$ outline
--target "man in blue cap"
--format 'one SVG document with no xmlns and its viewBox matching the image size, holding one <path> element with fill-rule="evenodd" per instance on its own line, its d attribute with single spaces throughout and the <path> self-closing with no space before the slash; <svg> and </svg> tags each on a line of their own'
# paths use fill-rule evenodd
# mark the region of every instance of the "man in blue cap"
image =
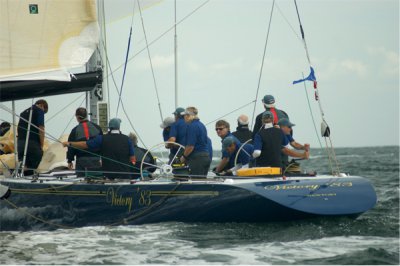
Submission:
<svg viewBox="0 0 400 266">
<path fill-rule="evenodd" d="M 225 138 L 230 137 L 234 138 L 237 142 L 241 142 L 230 132 L 230 125 L 227 121 L 223 120 L 219 120 L 216 122 L 215 129 L 217 134 L 221 139 L 221 144 Z M 213 170 L 217 173 L 219 173 L 228 170 L 228 169 L 233 167 L 233 160 L 226 150 L 222 149 L 221 153 L 222 153 L 221 161 L 218 164 Z"/>
<path fill-rule="evenodd" d="M 184 146 L 186 145 L 186 137 L 187 129 L 188 125 L 186 123 L 184 119 L 185 109 L 181 107 L 178 107 L 173 113 L 175 117 L 175 121 L 171 126 L 169 137 L 168 141 L 173 142 L 175 142 Z M 174 157 L 177 152 L 178 152 L 179 148 L 177 145 L 170 145 L 171 153 Z"/>
<path fill-rule="evenodd" d="M 100 151 L 102 162 L 102 170 L 105 177 L 112 179 L 118 178 L 121 179 L 130 179 L 131 177 L 132 168 L 136 162 L 136 159 L 134 155 L 134 148 L 131 140 L 128 136 L 121 133 L 120 128 L 121 119 L 117 118 L 114 118 L 109 121 L 109 130 L 107 134 L 103 135 L 98 135 L 94 138 L 86 141 L 74 142 L 63 142 L 63 146 L 81 149 L 89 149 L 91 152 L 96 151 Z"/>
<path fill-rule="evenodd" d="M 299 153 L 292 150 L 287 147 L 289 143 L 283 131 L 279 128 L 273 125 L 273 121 L 274 117 L 273 113 L 269 111 L 265 111 L 262 116 L 263 127 L 261 129 L 256 135 L 254 141 L 254 148 L 253 157 L 257 158 L 256 165 L 262 167 L 283 167 L 282 160 L 282 154 L 288 155 L 293 157 L 300 158 L 308 159 L 309 155 L 308 150 L 303 153 Z"/>
<path fill-rule="evenodd" d="M 274 127 L 273 123 L 274 117 L 273 113 L 269 111 L 265 111 L 262 115 L 262 122 L 263 124 L 261 128 L 256 134 L 254 138 L 254 148 L 253 157 L 256 158 L 256 166 L 261 167 L 282 167 L 282 163 L 281 154 L 283 148 L 286 144 L 286 139 L 281 129 Z"/>
<path fill-rule="evenodd" d="M 310 145 L 311 144 L 307 144 L 307 143 L 303 145 L 299 143 L 294 140 L 291 134 L 292 130 L 292 127 L 296 125 L 292 123 L 291 123 L 289 119 L 285 118 L 283 118 L 278 121 L 278 124 L 283 132 L 287 140 L 287 146 L 289 145 L 288 144 L 297 150 L 303 150 L 309 153 Z M 283 166 L 285 166 L 289 165 L 289 159 L 287 154 L 283 153 L 282 154 L 282 162 Z"/>
<path fill-rule="evenodd" d="M 253 145 L 249 144 L 244 144 L 243 148 L 242 145 L 237 139 L 231 136 L 225 138 L 222 142 L 222 147 L 223 151 L 225 151 L 230 155 L 229 160 L 229 169 L 219 175 L 236 175 L 236 170 L 243 168 L 249 168 L 249 163 L 252 159 L 252 156 L 254 149 Z M 237 161 L 235 166 L 235 159 L 237 155 Z M 242 148 L 239 153 L 239 149 Z"/>
<path fill-rule="evenodd" d="M 265 95 L 262 100 L 264 107 L 266 111 L 270 111 L 274 116 L 273 118 L 273 122 L 274 126 L 281 118 L 289 118 L 287 114 L 287 113 L 282 110 L 275 108 L 275 100 L 274 96 L 270 95 Z M 261 129 L 263 124 L 262 121 L 262 117 L 263 113 L 260 113 L 256 118 L 256 119 L 253 130 L 253 140 L 254 138 L 256 133 Z"/>
</svg>

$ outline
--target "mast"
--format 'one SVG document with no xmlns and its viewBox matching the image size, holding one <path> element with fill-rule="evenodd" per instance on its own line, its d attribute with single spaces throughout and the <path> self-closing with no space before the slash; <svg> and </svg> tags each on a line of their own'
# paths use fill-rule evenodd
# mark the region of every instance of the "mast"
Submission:
<svg viewBox="0 0 400 266">
<path fill-rule="evenodd" d="M 177 57 L 177 24 L 176 26 L 177 20 L 177 13 L 176 4 L 176 0 L 174 2 L 175 19 L 174 28 L 174 58 L 175 64 L 174 62 L 175 68 L 175 108 L 179 107 L 178 106 L 178 70 L 177 66 L 178 62 Z"/>
<path fill-rule="evenodd" d="M 93 122 L 98 124 L 103 130 L 103 131 L 107 131 L 108 115 L 108 107 L 107 102 L 104 101 L 105 89 L 106 84 L 103 78 L 102 83 L 98 83 L 92 91 L 90 91 L 89 103 L 90 109 L 90 120 Z M 98 23 L 100 30 L 99 43 L 98 47 L 88 62 L 86 66 L 86 71 L 104 71 L 104 67 L 103 63 L 105 56 L 105 48 L 101 49 L 100 44 L 104 38 L 105 33 L 104 12 L 104 0 L 97 0 L 97 11 Z"/>
</svg>

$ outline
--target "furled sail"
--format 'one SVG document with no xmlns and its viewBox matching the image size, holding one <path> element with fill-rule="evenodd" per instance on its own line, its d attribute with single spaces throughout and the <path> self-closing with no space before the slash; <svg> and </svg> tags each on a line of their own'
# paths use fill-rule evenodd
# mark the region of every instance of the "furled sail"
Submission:
<svg viewBox="0 0 400 266">
<path fill-rule="evenodd" d="M 97 21 L 96 6 L 95 0 L 0 0 L 0 81 L 21 80 L 49 80 L 70 81 L 69 69 L 84 66 L 96 49 L 99 41 L 99 33 Z"/>
</svg>

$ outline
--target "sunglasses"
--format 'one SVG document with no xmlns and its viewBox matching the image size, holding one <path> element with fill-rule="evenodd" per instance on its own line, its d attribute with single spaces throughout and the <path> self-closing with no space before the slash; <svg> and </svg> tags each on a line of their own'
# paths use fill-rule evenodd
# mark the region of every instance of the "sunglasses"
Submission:
<svg viewBox="0 0 400 266">
<path fill-rule="evenodd" d="M 217 131 L 221 131 L 226 128 L 223 127 L 222 128 L 218 128 L 214 129 Z"/>
</svg>

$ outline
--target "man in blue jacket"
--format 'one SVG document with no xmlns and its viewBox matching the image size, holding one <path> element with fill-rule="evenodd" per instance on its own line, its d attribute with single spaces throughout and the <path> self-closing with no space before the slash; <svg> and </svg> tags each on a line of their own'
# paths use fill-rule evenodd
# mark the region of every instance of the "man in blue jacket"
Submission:
<svg viewBox="0 0 400 266">
<path fill-rule="evenodd" d="M 198 112 L 197 108 L 193 107 L 188 107 L 185 111 L 185 120 L 188 125 L 187 129 L 185 150 L 183 155 L 181 158 L 182 163 L 186 162 L 189 166 L 190 172 L 190 176 L 193 178 L 204 178 L 207 176 L 211 162 L 210 157 L 209 150 L 209 146 L 207 133 L 207 129 L 198 117 Z"/>
</svg>

